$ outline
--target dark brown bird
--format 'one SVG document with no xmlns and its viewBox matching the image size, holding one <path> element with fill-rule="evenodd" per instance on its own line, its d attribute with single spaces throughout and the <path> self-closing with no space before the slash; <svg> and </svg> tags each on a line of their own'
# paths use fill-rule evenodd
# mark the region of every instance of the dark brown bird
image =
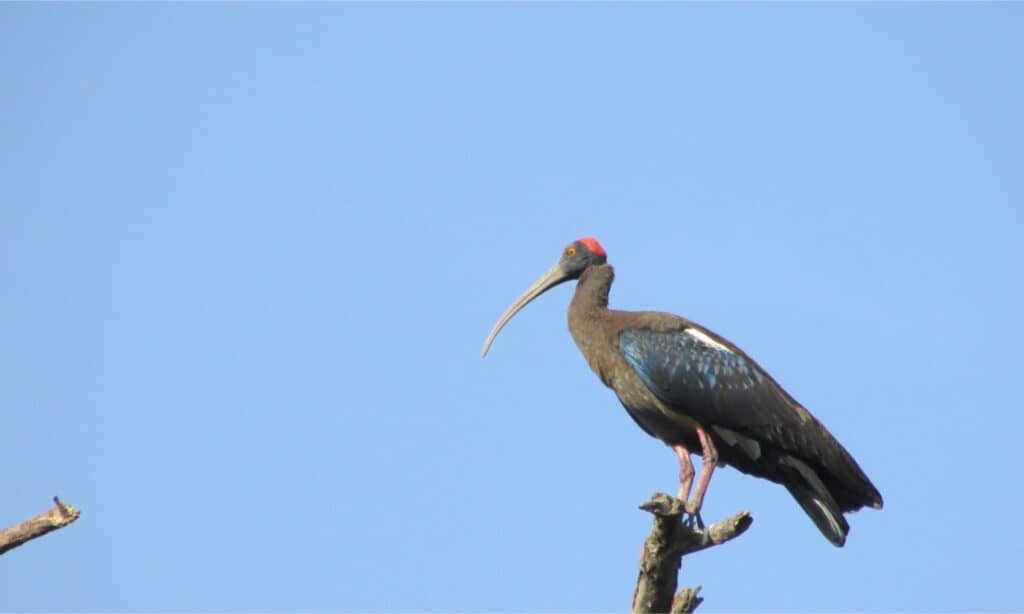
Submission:
<svg viewBox="0 0 1024 614">
<path fill-rule="evenodd" d="M 850 527 L 842 514 L 866 506 L 882 509 L 882 497 L 856 462 L 828 430 L 740 348 L 713 332 L 680 316 L 658 312 L 628 312 L 608 309 L 608 297 L 614 274 L 601 245 L 593 238 L 581 238 L 565 248 L 558 263 L 521 295 L 500 318 L 484 343 L 484 357 L 494 339 L 507 322 L 528 303 L 552 287 L 571 279 L 579 279 L 568 313 L 569 331 L 588 363 L 605 385 L 613 389 L 632 418 L 648 434 L 663 441 L 675 451 L 680 465 L 679 499 L 685 502 L 685 509 L 697 520 L 715 465 L 723 464 L 785 486 L 823 534 L 833 545 L 843 546 Z M 702 466 L 693 497 L 689 498 L 695 472 L 690 459 L 691 451 L 702 454 Z"/>
</svg>

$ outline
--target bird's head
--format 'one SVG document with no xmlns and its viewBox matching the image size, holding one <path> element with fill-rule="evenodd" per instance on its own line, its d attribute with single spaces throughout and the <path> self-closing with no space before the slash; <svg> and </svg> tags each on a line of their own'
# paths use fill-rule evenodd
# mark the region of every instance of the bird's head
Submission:
<svg viewBox="0 0 1024 614">
<path fill-rule="evenodd" d="M 574 241 L 563 250 L 561 257 L 555 268 L 560 270 L 566 276 L 555 283 L 572 279 L 578 279 L 582 272 L 589 267 L 607 263 L 607 254 L 597 240 L 588 236 Z"/>
<path fill-rule="evenodd" d="M 601 265 L 607 263 L 607 254 L 595 238 L 586 237 L 577 240 L 565 247 L 558 262 L 520 296 L 499 319 L 486 339 L 481 356 L 486 356 L 490 346 L 497 335 L 507 322 L 519 311 L 534 299 L 553 287 L 567 281 L 579 278 L 588 267 Z"/>
</svg>

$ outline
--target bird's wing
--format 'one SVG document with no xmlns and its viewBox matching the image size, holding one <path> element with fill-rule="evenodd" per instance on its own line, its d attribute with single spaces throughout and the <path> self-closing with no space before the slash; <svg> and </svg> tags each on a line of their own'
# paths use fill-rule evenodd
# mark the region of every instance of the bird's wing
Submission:
<svg viewBox="0 0 1024 614">
<path fill-rule="evenodd" d="M 656 397 L 671 409 L 683 413 L 706 426 L 717 425 L 772 444 L 791 452 L 804 453 L 819 447 L 806 427 L 820 425 L 813 417 L 784 391 L 756 362 L 726 340 L 690 322 L 684 326 L 668 331 L 639 327 L 622 329 L 619 338 L 619 347 L 628 363 Z"/>
<path fill-rule="evenodd" d="M 671 411 L 682 413 L 717 432 L 730 445 L 746 445 L 745 438 L 756 442 L 752 449 L 744 447 L 752 461 L 757 461 L 761 444 L 767 443 L 783 453 L 775 459 L 796 469 L 804 477 L 796 482 L 790 479 L 783 480 L 823 531 L 842 531 L 824 521 L 835 516 L 818 516 L 810 492 L 821 494 L 827 491 L 842 512 L 854 510 L 866 505 L 881 509 L 882 497 L 853 458 L 819 421 L 797 402 L 752 359 L 725 339 L 688 321 L 680 320 L 666 323 L 664 318 L 656 318 L 652 326 L 625 327 L 619 335 L 619 347 L 627 362 L 653 394 Z M 738 466 L 742 470 L 761 475 L 755 465 Z M 810 485 L 811 491 L 803 492 L 799 484 Z M 827 489 L 820 479 L 827 480 Z M 809 467 L 808 463 L 824 472 Z"/>
</svg>

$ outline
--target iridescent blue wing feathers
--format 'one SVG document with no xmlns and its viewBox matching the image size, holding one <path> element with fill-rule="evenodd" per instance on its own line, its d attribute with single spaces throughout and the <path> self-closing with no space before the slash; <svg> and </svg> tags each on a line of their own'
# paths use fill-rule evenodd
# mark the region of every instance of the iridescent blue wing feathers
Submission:
<svg viewBox="0 0 1024 614">
<path fill-rule="evenodd" d="M 796 404 L 753 360 L 723 340 L 716 339 L 707 332 L 693 325 L 676 331 L 654 331 L 642 328 L 626 328 L 620 334 L 619 347 L 626 360 L 653 393 L 663 402 L 672 407 L 678 408 L 697 421 L 708 425 L 715 424 L 734 430 L 772 439 L 786 426 L 795 427 L 802 420 Z"/>
<path fill-rule="evenodd" d="M 726 340 L 692 323 L 673 330 L 654 330 L 644 327 L 625 327 L 619 334 L 618 346 L 626 361 L 653 394 L 671 410 L 686 415 L 707 427 L 723 427 L 768 446 L 761 459 L 750 459 L 738 456 L 730 463 L 749 473 L 762 475 L 773 458 L 771 451 L 792 456 L 820 469 L 824 480 L 844 511 L 866 505 L 881 506 L 881 498 L 856 463 L 820 422 L 801 406 L 752 359 Z"/>
</svg>

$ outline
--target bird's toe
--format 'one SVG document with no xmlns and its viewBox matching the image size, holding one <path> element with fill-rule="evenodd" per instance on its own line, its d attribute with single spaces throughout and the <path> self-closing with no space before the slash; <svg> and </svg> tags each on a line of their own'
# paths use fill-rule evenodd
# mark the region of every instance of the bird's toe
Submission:
<svg viewBox="0 0 1024 614">
<path fill-rule="evenodd" d="M 685 504 L 684 508 L 687 518 L 686 523 L 691 529 L 696 523 L 696 527 L 702 530 L 705 528 L 700 512 L 700 506 L 696 505 L 694 501 L 691 500 Z"/>
</svg>

